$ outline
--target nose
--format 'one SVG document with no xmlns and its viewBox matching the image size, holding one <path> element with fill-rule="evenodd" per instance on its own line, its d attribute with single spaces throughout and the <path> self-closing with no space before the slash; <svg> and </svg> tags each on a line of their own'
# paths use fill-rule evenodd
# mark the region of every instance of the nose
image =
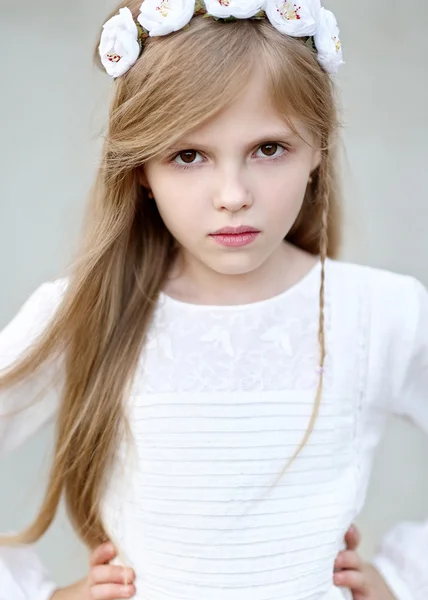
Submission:
<svg viewBox="0 0 428 600">
<path fill-rule="evenodd" d="M 226 176 L 224 174 L 219 176 L 219 185 L 213 201 L 214 207 L 218 210 L 227 211 L 232 213 L 236 213 L 242 210 L 246 210 L 252 206 L 253 202 L 252 196 L 249 189 L 242 176 L 238 173 Z"/>
</svg>

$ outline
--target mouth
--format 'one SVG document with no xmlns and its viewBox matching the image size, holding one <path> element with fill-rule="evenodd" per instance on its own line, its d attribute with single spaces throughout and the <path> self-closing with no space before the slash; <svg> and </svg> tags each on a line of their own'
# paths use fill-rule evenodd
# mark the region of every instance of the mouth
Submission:
<svg viewBox="0 0 428 600">
<path fill-rule="evenodd" d="M 225 227 L 214 232 L 210 235 L 237 235 L 247 233 L 260 233 L 260 230 L 250 226 L 243 225 L 238 227 Z"/>
<path fill-rule="evenodd" d="M 231 247 L 240 247 L 248 245 L 255 241 L 261 232 L 253 227 L 247 226 L 240 226 L 238 227 L 226 227 L 218 230 L 210 235 L 211 238 L 222 246 Z"/>
</svg>

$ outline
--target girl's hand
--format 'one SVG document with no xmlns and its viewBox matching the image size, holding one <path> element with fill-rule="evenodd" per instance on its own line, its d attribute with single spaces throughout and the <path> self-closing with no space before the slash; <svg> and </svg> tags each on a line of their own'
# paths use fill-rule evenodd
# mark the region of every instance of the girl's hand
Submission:
<svg viewBox="0 0 428 600">
<path fill-rule="evenodd" d="M 396 600 L 378 571 L 370 564 L 363 561 L 357 552 L 361 539 L 360 533 L 355 526 L 351 526 L 346 535 L 345 539 L 347 546 L 347 550 L 339 553 L 335 563 L 334 583 L 338 586 L 347 588 L 352 591 L 354 600 Z"/>
<path fill-rule="evenodd" d="M 135 577 L 134 570 L 122 567 L 108 564 L 117 555 L 113 545 L 109 541 L 99 547 L 92 553 L 90 561 L 90 571 L 88 577 L 82 581 L 69 587 L 58 590 L 53 594 L 51 600 L 117 600 L 123 598 L 130 598 L 135 595 L 136 590 L 133 584 Z M 129 585 L 124 585 L 126 580 Z"/>
</svg>

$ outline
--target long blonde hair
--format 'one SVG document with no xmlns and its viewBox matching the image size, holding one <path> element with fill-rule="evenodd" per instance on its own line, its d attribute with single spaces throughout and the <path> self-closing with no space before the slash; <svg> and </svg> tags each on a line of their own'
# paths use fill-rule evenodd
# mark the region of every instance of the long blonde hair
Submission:
<svg viewBox="0 0 428 600">
<path fill-rule="evenodd" d="M 214 116 L 232 101 L 250 78 L 254 64 L 260 64 L 270 78 L 272 97 L 286 120 L 292 115 L 299 117 L 320 141 L 322 148 L 321 162 L 308 187 L 301 212 L 287 238 L 293 244 L 321 258 L 322 270 L 320 297 L 320 380 L 312 417 L 302 447 L 313 429 L 321 399 L 325 351 L 324 334 L 324 264 L 327 256 L 337 256 L 339 241 L 339 224 L 337 192 L 333 155 L 337 127 L 334 88 L 329 76 L 321 69 L 312 50 L 301 40 L 281 35 L 266 21 L 242 21 L 223 23 L 197 16 L 191 21 L 190 27 L 164 38 L 148 38 L 142 56 L 128 73 L 113 84 L 113 96 L 102 157 L 88 209 L 79 252 L 70 269 L 67 287 L 58 309 L 49 324 L 29 351 L 0 378 L 0 389 L 5 389 L 27 378 L 54 356 L 61 354 L 64 382 L 57 424 L 56 448 L 46 494 L 40 511 L 32 525 L 14 538 L 1 538 L 1 543 L 32 543 L 39 539 L 51 525 L 63 494 L 71 521 L 81 539 L 92 549 L 107 539 L 99 508 L 106 481 L 125 424 L 124 399 L 133 377 L 157 301 L 176 252 L 173 238 L 163 223 L 154 202 L 148 200 L 146 190 L 139 184 L 139 170 L 147 160 L 161 155 L 184 134 Z M 131 0 L 125 3 L 136 17 L 142 0 Z"/>
</svg>

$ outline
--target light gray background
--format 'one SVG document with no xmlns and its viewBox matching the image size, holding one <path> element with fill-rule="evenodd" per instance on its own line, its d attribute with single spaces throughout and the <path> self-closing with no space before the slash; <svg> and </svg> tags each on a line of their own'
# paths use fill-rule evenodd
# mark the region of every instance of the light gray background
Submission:
<svg viewBox="0 0 428 600">
<path fill-rule="evenodd" d="M 1 60 L 0 95 L 0 252 L 0 327 L 4 326 L 34 289 L 46 279 L 58 277 L 68 260 L 79 228 L 83 208 L 96 165 L 111 80 L 93 66 L 91 54 L 107 12 L 117 4 L 103 0 L 63 2 L 52 0 L 8 2 L 0 0 L 0 52 Z M 427 0 L 410 0 L 405 4 L 392 0 L 326 1 L 326 6 L 334 10 L 341 26 L 346 62 L 339 78 L 344 110 L 344 136 L 348 163 L 345 170 L 347 222 L 344 258 L 415 275 L 428 285 L 427 188 L 426 180 L 428 123 L 427 117 L 428 97 L 426 31 L 428 8 Z M 398 519 L 427 517 L 428 480 L 424 466 L 428 452 L 428 441 L 410 425 L 393 423 L 379 452 L 366 508 L 360 520 L 364 536 L 364 553 L 370 557 L 382 533 Z M 0 460 L 0 530 L 19 528 L 31 520 L 42 496 L 52 430 L 42 432 L 19 451 Z M 71 583 L 86 572 L 86 555 L 62 516 L 40 544 L 40 553 L 61 584 Z"/>
</svg>

